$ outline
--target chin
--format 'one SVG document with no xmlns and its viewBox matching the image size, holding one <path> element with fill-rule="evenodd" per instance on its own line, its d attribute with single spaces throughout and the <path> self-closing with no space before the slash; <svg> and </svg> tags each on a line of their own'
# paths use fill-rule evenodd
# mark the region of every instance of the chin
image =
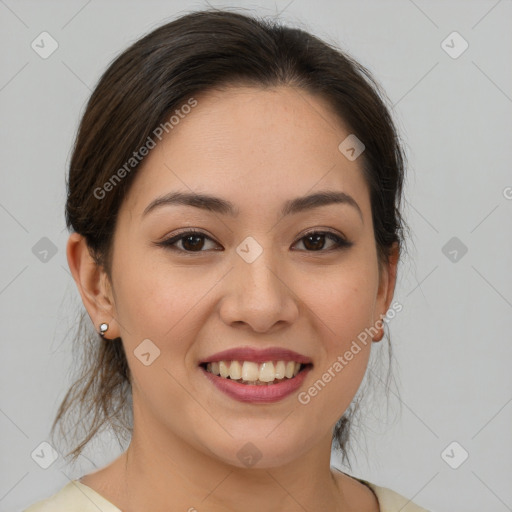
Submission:
<svg viewBox="0 0 512 512">
<path fill-rule="evenodd" d="M 208 449 L 211 455 L 231 466 L 248 469 L 263 469 L 283 466 L 292 462 L 308 449 L 304 436 L 293 436 L 288 432 L 284 432 L 280 435 L 267 434 L 272 432 L 272 428 L 255 432 L 253 436 L 246 430 L 245 435 L 226 438 L 222 446 L 209 444 Z"/>
</svg>

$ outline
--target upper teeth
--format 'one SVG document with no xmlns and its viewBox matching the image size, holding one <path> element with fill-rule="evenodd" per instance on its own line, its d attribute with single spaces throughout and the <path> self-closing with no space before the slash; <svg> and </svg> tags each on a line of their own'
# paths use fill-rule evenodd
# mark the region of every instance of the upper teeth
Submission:
<svg viewBox="0 0 512 512">
<path fill-rule="evenodd" d="M 206 369 L 213 374 L 226 378 L 228 377 L 233 380 L 242 380 L 248 382 L 254 382 L 258 381 L 265 382 L 271 382 L 276 379 L 291 378 L 297 375 L 301 367 L 300 363 L 292 361 L 268 361 L 260 364 L 249 361 L 238 361 L 223 361 L 208 363 Z"/>
</svg>

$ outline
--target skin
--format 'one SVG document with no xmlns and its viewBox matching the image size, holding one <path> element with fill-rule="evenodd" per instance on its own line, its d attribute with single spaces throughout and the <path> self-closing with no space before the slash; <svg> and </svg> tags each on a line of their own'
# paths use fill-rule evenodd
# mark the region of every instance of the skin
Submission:
<svg viewBox="0 0 512 512">
<path fill-rule="evenodd" d="M 297 402 L 297 393 L 272 404 L 241 403 L 219 392 L 204 376 L 198 366 L 200 360 L 221 350 L 240 346 L 289 348 L 312 358 L 314 367 L 299 391 L 307 390 L 347 350 L 359 334 L 386 314 L 394 292 L 398 251 L 395 246 L 389 263 L 379 268 L 373 230 L 369 192 L 361 170 L 361 158 L 349 162 L 337 147 L 351 133 L 322 99 L 290 87 L 266 88 L 233 87 L 196 96 L 199 104 L 147 155 L 120 210 L 114 238 L 112 281 L 94 264 L 81 235 L 71 234 L 67 249 L 68 263 L 94 327 L 105 321 L 110 325 L 105 338 L 122 337 L 133 379 L 134 431 L 128 450 L 106 467 L 81 479 L 123 511 L 148 510 L 182 510 L 235 511 L 379 511 L 373 492 L 353 478 L 330 469 L 332 428 L 351 402 L 364 377 L 372 344 L 371 340 L 306 406 Z M 203 192 L 231 200 L 241 212 L 236 218 L 188 206 L 162 206 L 143 217 L 142 212 L 151 201 L 169 191 Z M 359 205 L 362 217 L 350 204 L 333 204 L 281 218 L 279 213 L 284 201 L 321 190 L 336 190 L 350 194 Z M 153 244 L 191 226 L 206 233 L 201 252 L 192 252 L 183 239 L 174 244 L 182 253 Z M 303 237 L 310 229 L 334 231 L 354 244 L 338 251 L 328 237 L 316 252 Z M 256 239 L 264 251 L 253 263 L 246 263 L 235 250 L 248 235 Z M 149 339 L 160 349 L 160 356 L 145 367 L 133 352 L 144 339 Z M 236 455 L 249 440 L 262 454 L 256 466 L 246 467 Z"/>
</svg>

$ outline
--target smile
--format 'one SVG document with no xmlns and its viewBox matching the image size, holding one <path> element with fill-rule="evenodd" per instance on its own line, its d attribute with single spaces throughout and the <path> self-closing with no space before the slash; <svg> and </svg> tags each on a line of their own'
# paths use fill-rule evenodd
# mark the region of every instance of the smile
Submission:
<svg viewBox="0 0 512 512">
<path fill-rule="evenodd" d="M 229 349 L 209 355 L 198 361 L 199 367 L 202 373 L 215 388 L 231 398 L 242 402 L 261 403 L 269 403 L 281 400 L 298 390 L 302 385 L 307 375 L 313 366 L 312 359 L 305 355 L 283 347 L 276 347 L 259 348 L 244 346 Z"/>
<path fill-rule="evenodd" d="M 251 385 L 273 385 L 279 381 L 291 379 L 297 375 L 305 365 L 294 361 L 268 361 L 261 363 L 250 361 L 226 361 L 222 360 L 209 363 L 203 365 L 207 372 L 211 373 L 224 379 L 229 379 L 236 382 Z"/>
<path fill-rule="evenodd" d="M 228 361 L 222 360 L 217 362 L 205 363 L 199 366 L 203 374 L 214 387 L 229 397 L 238 401 L 248 403 L 272 403 L 282 400 L 300 389 L 306 377 L 313 365 L 309 363 L 305 364 L 292 361 L 269 361 L 262 363 L 258 363 L 251 361 Z"/>
</svg>

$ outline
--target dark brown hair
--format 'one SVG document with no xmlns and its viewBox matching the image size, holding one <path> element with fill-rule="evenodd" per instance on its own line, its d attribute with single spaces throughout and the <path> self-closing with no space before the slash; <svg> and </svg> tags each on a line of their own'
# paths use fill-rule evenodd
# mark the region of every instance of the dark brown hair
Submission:
<svg viewBox="0 0 512 512">
<path fill-rule="evenodd" d="M 101 78 L 87 104 L 76 138 L 69 168 L 66 220 L 68 228 L 84 236 L 92 255 L 110 278 L 112 245 L 118 211 L 140 166 L 134 165 L 100 199 L 97 192 L 130 160 L 134 152 L 145 145 L 157 127 L 168 121 L 168 117 L 195 94 L 232 85 L 246 85 L 258 87 L 290 86 L 324 98 L 333 110 L 365 146 L 361 159 L 364 176 L 369 188 L 376 245 L 380 264 L 386 262 L 393 242 L 403 247 L 405 225 L 400 212 L 404 174 L 404 156 L 396 129 L 386 105 L 386 96 L 367 70 L 344 52 L 301 29 L 283 26 L 276 20 L 258 18 L 226 10 L 208 9 L 187 14 L 156 29 L 133 44 L 113 61 Z M 128 436 L 132 431 L 130 374 L 121 339 L 104 341 L 93 328 L 86 314 L 82 310 L 76 343 L 82 357 L 78 358 L 80 375 L 63 399 L 52 427 L 52 436 L 58 423 L 65 438 L 70 433 L 61 425 L 75 413 L 73 442 L 80 441 L 69 454 L 75 460 L 89 441 L 109 424 L 117 435 Z M 338 422 L 333 432 L 333 441 L 346 459 L 351 419 L 359 404 L 355 401 Z"/>
</svg>

